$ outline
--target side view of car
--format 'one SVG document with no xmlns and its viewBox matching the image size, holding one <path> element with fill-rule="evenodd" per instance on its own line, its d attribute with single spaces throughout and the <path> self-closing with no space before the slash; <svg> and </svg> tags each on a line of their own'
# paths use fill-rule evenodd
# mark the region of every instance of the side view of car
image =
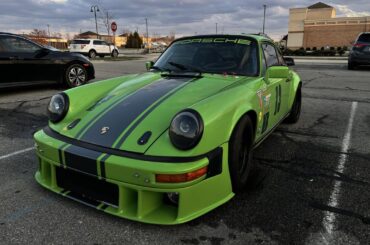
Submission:
<svg viewBox="0 0 370 245">
<path fill-rule="evenodd" d="M 95 58 L 96 56 L 103 57 L 108 55 L 114 57 L 118 57 L 119 53 L 118 48 L 114 45 L 98 39 L 74 39 L 76 40 L 72 40 L 69 47 L 69 51 L 72 52 L 78 53 L 89 56 L 91 58 Z"/>
<path fill-rule="evenodd" d="M 85 84 L 96 76 L 93 64 L 84 56 L 67 52 L 62 52 L 53 48 L 40 45 L 22 36 L 8 33 L 0 33 L 0 88 L 6 87 L 25 86 L 46 83 L 58 83 L 70 88 L 79 86 Z"/>
<path fill-rule="evenodd" d="M 174 41 L 156 61 L 147 63 L 148 72 L 114 78 L 56 94 L 51 99 L 48 107 L 49 125 L 34 135 L 39 165 L 35 178 L 40 185 L 56 193 L 113 215 L 142 222 L 160 224 L 177 224 L 186 222 L 206 213 L 228 201 L 236 194 L 245 191 L 253 164 L 253 152 L 282 122 L 294 123 L 299 120 L 301 109 L 301 81 L 299 75 L 287 66 L 294 63 L 293 58 L 285 59 L 272 40 L 260 35 L 206 35 L 182 38 Z"/>
<path fill-rule="evenodd" d="M 348 60 L 348 70 L 352 70 L 359 66 L 364 65 L 370 65 L 370 33 L 368 32 L 364 32 L 359 35 L 354 44 L 350 52 L 350 54 Z"/>
</svg>

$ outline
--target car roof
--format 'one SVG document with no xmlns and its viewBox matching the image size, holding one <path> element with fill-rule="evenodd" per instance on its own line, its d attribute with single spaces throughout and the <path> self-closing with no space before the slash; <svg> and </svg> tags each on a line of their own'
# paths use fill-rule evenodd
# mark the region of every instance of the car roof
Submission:
<svg viewBox="0 0 370 245">
<path fill-rule="evenodd" d="M 196 38 L 204 38 L 221 37 L 240 38 L 250 38 L 255 40 L 258 42 L 266 41 L 273 42 L 273 40 L 266 35 L 264 34 L 247 34 L 241 33 L 243 34 L 216 34 L 200 35 L 188 36 L 176 39 L 175 41 L 187 39 Z"/>
</svg>

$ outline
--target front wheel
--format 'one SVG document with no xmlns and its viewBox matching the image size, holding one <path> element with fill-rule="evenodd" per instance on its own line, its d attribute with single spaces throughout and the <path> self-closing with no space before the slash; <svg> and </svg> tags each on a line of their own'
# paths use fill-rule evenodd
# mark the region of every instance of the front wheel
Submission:
<svg viewBox="0 0 370 245">
<path fill-rule="evenodd" d="M 348 70 L 353 70 L 357 67 L 356 66 L 353 62 L 348 62 Z"/>
<path fill-rule="evenodd" d="M 118 51 L 117 50 L 113 50 L 112 55 L 112 57 L 117 58 L 118 56 Z"/>
<path fill-rule="evenodd" d="M 241 192 L 245 189 L 247 182 L 248 178 L 253 167 L 253 159 L 252 155 L 253 151 L 254 133 L 254 127 L 252 121 L 249 116 L 244 116 L 238 123 L 234 131 L 230 140 L 229 147 L 229 168 L 233 191 L 237 193 Z"/>
<path fill-rule="evenodd" d="M 289 115 L 285 120 L 284 122 L 287 123 L 292 124 L 298 122 L 299 118 L 300 118 L 301 110 L 302 99 L 301 92 L 301 86 L 299 86 L 296 92 L 295 98 Z"/>
<path fill-rule="evenodd" d="M 87 73 L 86 69 L 82 66 L 78 64 L 71 64 L 67 69 L 65 75 L 65 85 L 70 88 L 81 86 L 87 82 Z"/>
</svg>

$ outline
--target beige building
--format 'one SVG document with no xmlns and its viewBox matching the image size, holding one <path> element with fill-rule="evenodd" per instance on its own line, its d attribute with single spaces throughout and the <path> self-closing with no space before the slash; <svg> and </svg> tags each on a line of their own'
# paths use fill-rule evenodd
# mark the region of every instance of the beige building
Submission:
<svg viewBox="0 0 370 245">
<path fill-rule="evenodd" d="M 346 46 L 348 47 L 352 45 L 359 33 L 364 32 L 370 32 L 370 16 L 366 17 L 336 17 L 336 9 L 324 3 L 319 2 L 306 8 L 296 8 L 290 9 L 287 47 L 293 50 L 301 48 L 315 48 L 319 49 L 323 47 L 342 47 Z"/>
</svg>

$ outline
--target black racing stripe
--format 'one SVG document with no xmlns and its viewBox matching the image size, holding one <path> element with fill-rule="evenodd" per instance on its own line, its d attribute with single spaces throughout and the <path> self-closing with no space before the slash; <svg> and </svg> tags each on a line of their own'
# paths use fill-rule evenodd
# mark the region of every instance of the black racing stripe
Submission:
<svg viewBox="0 0 370 245">
<path fill-rule="evenodd" d="M 274 114 L 275 116 L 277 112 L 278 102 L 278 86 L 276 86 L 275 89 L 276 94 L 276 98 L 275 107 Z"/>
<path fill-rule="evenodd" d="M 109 154 L 108 154 L 104 156 L 100 161 L 101 177 L 105 179 L 106 177 L 105 162 L 110 156 Z"/>
<path fill-rule="evenodd" d="M 63 160 L 63 148 L 67 146 L 68 144 L 65 143 L 63 144 L 59 147 L 58 152 L 59 161 L 60 165 L 64 166 L 65 164 Z"/>
<path fill-rule="evenodd" d="M 71 192 L 66 195 L 66 196 L 74 200 L 82 203 L 88 206 L 96 208 L 101 204 L 101 202 L 94 200 L 88 198 L 80 194 L 72 192 Z"/>
<path fill-rule="evenodd" d="M 128 96 L 109 111 L 92 125 L 82 136 L 80 140 L 86 142 L 97 144 L 107 147 L 111 147 L 121 133 L 141 114 L 151 105 L 163 96 L 173 89 L 181 85 L 186 81 L 191 80 L 188 78 L 186 79 L 162 79 L 140 89 Z M 101 129 L 104 127 L 110 127 L 107 133 L 101 135 Z"/>
<path fill-rule="evenodd" d="M 98 152 L 84 148 L 73 145 L 72 145 L 66 149 L 64 153 L 65 155 L 65 163 L 68 168 L 71 168 L 82 172 L 85 173 L 97 176 L 97 159 L 101 154 L 102 153 Z"/>
<path fill-rule="evenodd" d="M 280 112 L 281 100 L 281 85 L 279 85 L 279 101 L 278 108 L 278 112 Z"/>
<path fill-rule="evenodd" d="M 120 147 L 123 143 L 133 131 L 148 115 L 164 101 L 189 83 L 185 83 L 181 86 L 180 86 L 175 90 L 170 93 L 169 93 L 161 99 L 152 107 L 141 116 L 129 129 L 123 136 L 119 141 L 116 148 L 120 148 Z"/>
</svg>

